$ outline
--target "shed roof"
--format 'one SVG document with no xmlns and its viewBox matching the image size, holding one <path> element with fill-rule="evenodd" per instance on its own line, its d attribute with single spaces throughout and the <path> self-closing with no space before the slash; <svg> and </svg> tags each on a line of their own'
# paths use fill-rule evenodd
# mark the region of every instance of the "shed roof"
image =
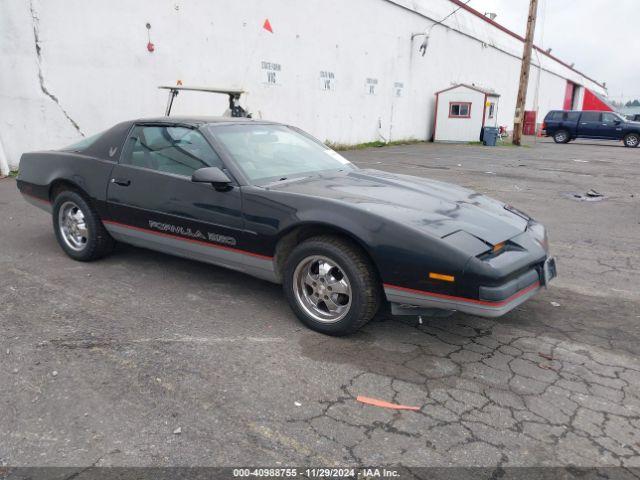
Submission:
<svg viewBox="0 0 640 480">
<path fill-rule="evenodd" d="M 457 84 L 445 89 L 438 91 L 434 94 L 438 95 L 441 93 L 455 89 L 461 87 L 465 87 L 479 92 L 489 96 L 499 97 L 500 95 L 493 90 L 480 87 L 474 85 L 470 85 L 462 83 Z"/>
</svg>

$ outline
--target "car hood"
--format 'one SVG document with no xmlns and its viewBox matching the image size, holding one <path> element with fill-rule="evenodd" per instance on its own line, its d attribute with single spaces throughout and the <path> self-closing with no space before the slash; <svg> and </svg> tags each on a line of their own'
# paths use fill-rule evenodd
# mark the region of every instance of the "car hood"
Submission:
<svg viewBox="0 0 640 480">
<path fill-rule="evenodd" d="M 353 170 L 334 173 L 326 173 L 310 177 L 287 180 L 268 185 L 266 189 L 317 197 L 321 197 L 347 204 L 372 214 L 388 218 L 392 222 L 400 223 L 440 238 L 460 230 L 464 231 L 491 244 L 496 244 L 522 233 L 527 227 L 528 220 L 505 209 L 502 203 L 470 190 L 454 185 L 429 179 L 374 170 Z"/>
</svg>

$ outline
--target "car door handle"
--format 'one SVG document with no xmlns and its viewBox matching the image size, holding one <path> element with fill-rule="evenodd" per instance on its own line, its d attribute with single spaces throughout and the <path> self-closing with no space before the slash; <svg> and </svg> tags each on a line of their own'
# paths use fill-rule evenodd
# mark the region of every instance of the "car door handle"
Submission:
<svg viewBox="0 0 640 480">
<path fill-rule="evenodd" d="M 131 183 L 131 181 L 127 179 L 122 179 L 112 178 L 111 181 L 111 183 L 117 184 L 121 186 L 129 186 Z"/>
</svg>

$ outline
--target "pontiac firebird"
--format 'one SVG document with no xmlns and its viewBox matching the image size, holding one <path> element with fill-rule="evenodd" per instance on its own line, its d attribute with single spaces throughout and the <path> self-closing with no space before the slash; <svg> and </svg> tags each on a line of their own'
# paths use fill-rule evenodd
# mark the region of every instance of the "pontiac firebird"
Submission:
<svg viewBox="0 0 640 480">
<path fill-rule="evenodd" d="M 62 150 L 25 153 L 21 159 L 17 185 L 26 200 L 52 214 L 54 231 L 61 248 L 73 259 L 86 262 L 110 254 L 116 241 L 215 264 L 283 285 L 285 295 L 297 317 L 310 328 L 332 335 L 350 334 L 365 324 L 383 307 L 395 314 L 419 315 L 455 311 L 487 317 L 501 316 L 532 297 L 556 275 L 555 262 L 549 255 L 546 229 L 523 212 L 470 190 L 429 179 L 359 168 L 309 135 L 290 125 L 244 119 L 167 117 L 124 122 Z"/>
</svg>

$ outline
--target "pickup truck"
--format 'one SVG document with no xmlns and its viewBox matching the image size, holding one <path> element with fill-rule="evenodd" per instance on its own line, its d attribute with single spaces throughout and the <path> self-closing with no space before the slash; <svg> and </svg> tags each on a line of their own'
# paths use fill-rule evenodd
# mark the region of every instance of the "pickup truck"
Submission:
<svg viewBox="0 0 640 480">
<path fill-rule="evenodd" d="M 622 141 L 626 147 L 638 147 L 640 143 L 640 122 L 630 121 L 618 114 L 613 112 L 589 111 L 562 111 L 558 110 L 549 112 L 546 116 L 542 127 L 545 135 L 553 138 L 556 143 L 565 143 L 578 138 L 601 139 Z"/>
</svg>

